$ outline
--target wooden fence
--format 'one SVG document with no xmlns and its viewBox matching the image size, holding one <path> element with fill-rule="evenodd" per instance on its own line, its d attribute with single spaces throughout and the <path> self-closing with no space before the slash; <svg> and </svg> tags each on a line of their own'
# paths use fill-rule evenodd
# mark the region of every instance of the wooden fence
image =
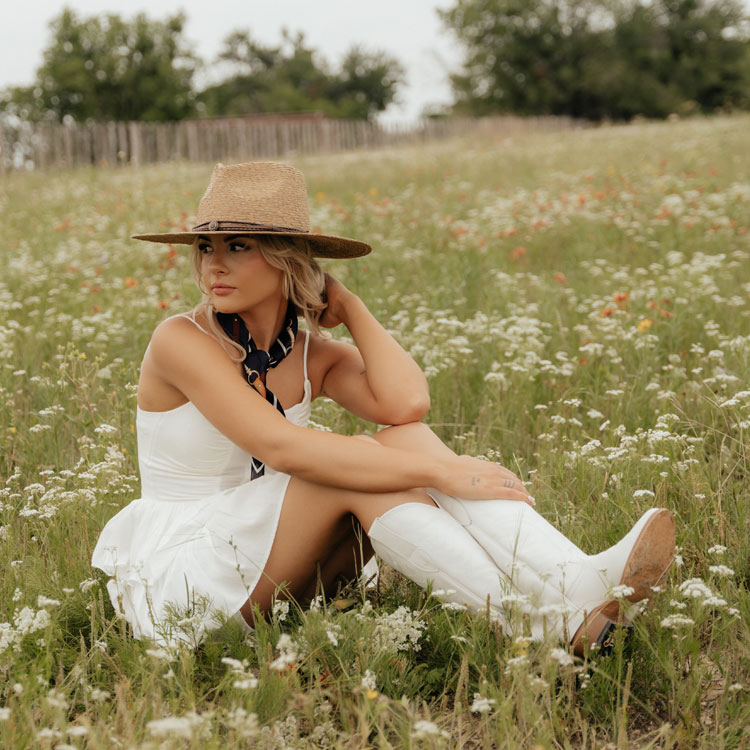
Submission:
<svg viewBox="0 0 750 750">
<path fill-rule="evenodd" d="M 187 160 L 197 162 L 240 161 L 391 146 L 482 131 L 505 135 L 521 132 L 563 130 L 582 126 L 579 122 L 569 118 L 553 117 L 522 118 L 511 116 L 426 120 L 415 126 L 385 126 L 366 121 L 332 119 L 310 114 L 294 116 L 257 116 L 183 120 L 175 123 L 130 122 L 33 124 L 20 121 L 0 123 L 0 172 L 19 168 L 40 169 L 84 165 L 134 165 L 175 160 Z"/>
</svg>

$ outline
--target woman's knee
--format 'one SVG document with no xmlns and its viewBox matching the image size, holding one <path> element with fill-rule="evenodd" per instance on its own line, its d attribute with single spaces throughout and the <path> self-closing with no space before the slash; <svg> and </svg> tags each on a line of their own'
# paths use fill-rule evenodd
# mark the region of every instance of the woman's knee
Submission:
<svg viewBox="0 0 750 750">
<path fill-rule="evenodd" d="M 410 422 L 387 427 L 377 433 L 374 439 L 380 444 L 388 444 L 391 440 L 400 441 L 406 440 L 410 441 L 428 438 L 434 438 L 434 433 L 430 427 L 422 422 Z"/>
<path fill-rule="evenodd" d="M 359 434 L 352 436 L 356 439 L 373 444 L 377 445 L 381 445 L 376 439 L 369 435 L 362 434 Z"/>
</svg>

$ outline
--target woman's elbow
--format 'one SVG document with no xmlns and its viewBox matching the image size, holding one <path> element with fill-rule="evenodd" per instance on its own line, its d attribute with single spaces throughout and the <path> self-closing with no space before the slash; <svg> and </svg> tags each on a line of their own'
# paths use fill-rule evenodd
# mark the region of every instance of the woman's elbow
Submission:
<svg viewBox="0 0 750 750">
<path fill-rule="evenodd" d="M 418 422 L 426 416 L 430 408 L 430 398 L 428 393 L 412 397 L 401 402 L 392 411 L 389 415 L 390 419 L 381 422 L 381 424 L 390 424 L 394 425 L 414 422 Z"/>
</svg>

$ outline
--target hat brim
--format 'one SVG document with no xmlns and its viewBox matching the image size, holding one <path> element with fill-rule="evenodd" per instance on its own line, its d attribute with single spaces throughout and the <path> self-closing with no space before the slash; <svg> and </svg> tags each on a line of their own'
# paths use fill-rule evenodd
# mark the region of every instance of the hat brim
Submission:
<svg viewBox="0 0 750 750">
<path fill-rule="evenodd" d="M 132 235 L 132 239 L 151 242 L 171 244 L 192 244 L 197 237 L 201 236 L 224 235 L 228 234 L 246 236 L 252 235 L 301 237 L 307 240 L 314 256 L 318 257 L 339 258 L 350 258 L 359 257 L 369 254 L 372 250 L 371 246 L 366 243 L 353 239 L 302 232 L 256 232 L 244 230 L 242 231 L 212 231 L 148 234 L 140 234 Z"/>
</svg>

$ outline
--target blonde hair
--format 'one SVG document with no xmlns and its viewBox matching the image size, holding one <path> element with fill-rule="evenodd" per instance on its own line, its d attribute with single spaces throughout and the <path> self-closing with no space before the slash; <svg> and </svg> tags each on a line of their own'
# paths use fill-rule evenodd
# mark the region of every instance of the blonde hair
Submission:
<svg viewBox="0 0 750 750">
<path fill-rule="evenodd" d="M 283 272 L 282 289 L 284 296 L 294 304 L 299 314 L 303 317 L 310 332 L 321 336 L 319 321 L 326 306 L 322 299 L 322 295 L 325 289 L 325 274 L 313 256 L 311 247 L 304 237 L 257 235 L 259 249 L 268 264 Z M 246 354 L 243 348 L 229 337 L 217 322 L 215 309 L 206 291 L 201 284 L 201 263 L 202 257 L 198 250 L 197 238 L 192 247 L 193 274 L 203 298 L 192 312 L 192 317 L 202 313 L 205 317 L 211 332 L 228 352 L 234 361 L 242 362 Z M 227 345 L 236 352 L 238 356 L 233 356 Z"/>
</svg>

